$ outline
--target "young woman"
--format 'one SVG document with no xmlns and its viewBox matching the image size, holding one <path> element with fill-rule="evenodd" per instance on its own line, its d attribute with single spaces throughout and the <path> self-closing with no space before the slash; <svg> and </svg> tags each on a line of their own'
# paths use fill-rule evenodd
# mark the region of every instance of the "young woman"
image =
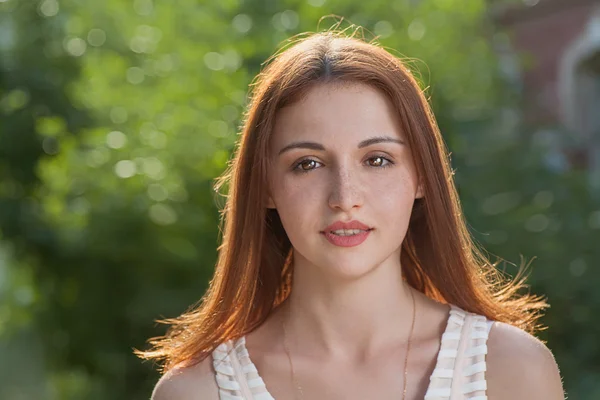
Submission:
<svg viewBox="0 0 600 400">
<path fill-rule="evenodd" d="M 236 155 L 216 189 L 227 183 L 229 192 L 223 214 L 223 236 L 214 277 L 200 307 L 167 322 L 172 325 L 166 336 L 152 340 L 153 348 L 141 356 L 164 362 L 164 374 L 154 389 L 153 400 L 382 399 L 477 399 L 545 400 L 564 399 L 560 375 L 551 352 L 533 336 L 544 302 L 535 297 L 517 295 L 524 279 L 505 282 L 474 245 L 465 225 L 453 181 L 447 151 L 425 96 L 403 62 L 375 44 L 332 32 L 313 34 L 279 53 L 257 78 Z"/>
</svg>

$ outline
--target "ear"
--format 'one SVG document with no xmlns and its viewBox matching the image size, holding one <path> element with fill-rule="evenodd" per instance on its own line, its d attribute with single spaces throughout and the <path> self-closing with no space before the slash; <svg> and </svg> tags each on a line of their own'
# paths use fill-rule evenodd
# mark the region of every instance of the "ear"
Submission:
<svg viewBox="0 0 600 400">
<path fill-rule="evenodd" d="M 267 201 L 266 208 L 271 209 L 276 209 L 276 206 L 271 196 L 269 194 Z"/>
<path fill-rule="evenodd" d="M 424 186 L 421 180 L 419 182 L 415 196 L 415 199 L 420 199 L 424 197 Z"/>
</svg>

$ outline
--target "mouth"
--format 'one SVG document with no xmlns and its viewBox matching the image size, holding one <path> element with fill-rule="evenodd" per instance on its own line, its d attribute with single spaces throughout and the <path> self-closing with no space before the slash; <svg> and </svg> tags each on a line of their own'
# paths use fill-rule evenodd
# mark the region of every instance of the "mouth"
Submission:
<svg viewBox="0 0 600 400">
<path fill-rule="evenodd" d="M 342 229 L 330 230 L 322 232 L 321 233 L 325 238 L 328 242 L 338 247 L 354 247 L 359 245 L 365 241 L 368 237 L 373 228 L 368 228 L 366 229 Z"/>
<path fill-rule="evenodd" d="M 363 234 L 371 231 L 375 228 L 370 228 L 368 229 L 342 229 L 325 231 L 319 232 L 326 235 L 328 234 L 330 235 L 341 236 L 353 236 Z"/>
<path fill-rule="evenodd" d="M 341 236 L 350 236 L 359 234 L 371 231 L 373 228 L 357 220 L 353 220 L 348 222 L 340 221 L 338 220 L 325 228 L 321 233 L 325 233 L 330 234 Z"/>
</svg>

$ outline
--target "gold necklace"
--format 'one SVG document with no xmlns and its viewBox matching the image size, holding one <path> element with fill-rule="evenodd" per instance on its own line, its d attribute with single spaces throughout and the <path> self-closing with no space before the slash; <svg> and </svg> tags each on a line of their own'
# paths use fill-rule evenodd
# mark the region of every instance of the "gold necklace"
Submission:
<svg viewBox="0 0 600 400">
<path fill-rule="evenodd" d="M 409 289 L 411 294 L 413 309 L 412 321 L 409 335 L 407 343 L 407 347 L 404 365 L 404 372 L 403 393 L 402 400 L 405 400 L 407 391 L 408 360 L 416 316 L 416 308 L 414 295 L 413 291 Z M 292 382 L 296 389 L 296 395 L 293 397 L 298 400 L 297 394 L 300 395 L 299 399 L 303 400 L 303 390 L 296 377 L 292 360 L 287 341 L 287 332 L 285 326 L 285 319 L 282 319 L 283 341 L 284 349 L 288 359 L 290 367 Z"/>
</svg>

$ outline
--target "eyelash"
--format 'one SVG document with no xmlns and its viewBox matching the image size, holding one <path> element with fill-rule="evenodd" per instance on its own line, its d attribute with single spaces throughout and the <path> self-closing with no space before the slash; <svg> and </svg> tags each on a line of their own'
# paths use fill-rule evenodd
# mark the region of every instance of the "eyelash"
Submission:
<svg viewBox="0 0 600 400">
<path fill-rule="evenodd" d="M 311 158 L 304 158 L 296 163 L 293 168 L 293 172 L 303 174 L 313 171 L 313 170 L 317 168 L 312 168 L 308 170 L 304 170 L 300 168 L 299 168 L 302 163 L 309 161 L 313 161 L 317 163 L 319 163 L 319 162 Z M 375 159 L 380 158 L 386 161 L 387 161 L 387 163 L 381 166 L 370 166 L 371 168 L 384 169 L 385 169 L 394 165 L 394 164 L 396 164 L 386 157 L 377 155 L 369 158 L 368 157 L 367 161 Z"/>
</svg>

